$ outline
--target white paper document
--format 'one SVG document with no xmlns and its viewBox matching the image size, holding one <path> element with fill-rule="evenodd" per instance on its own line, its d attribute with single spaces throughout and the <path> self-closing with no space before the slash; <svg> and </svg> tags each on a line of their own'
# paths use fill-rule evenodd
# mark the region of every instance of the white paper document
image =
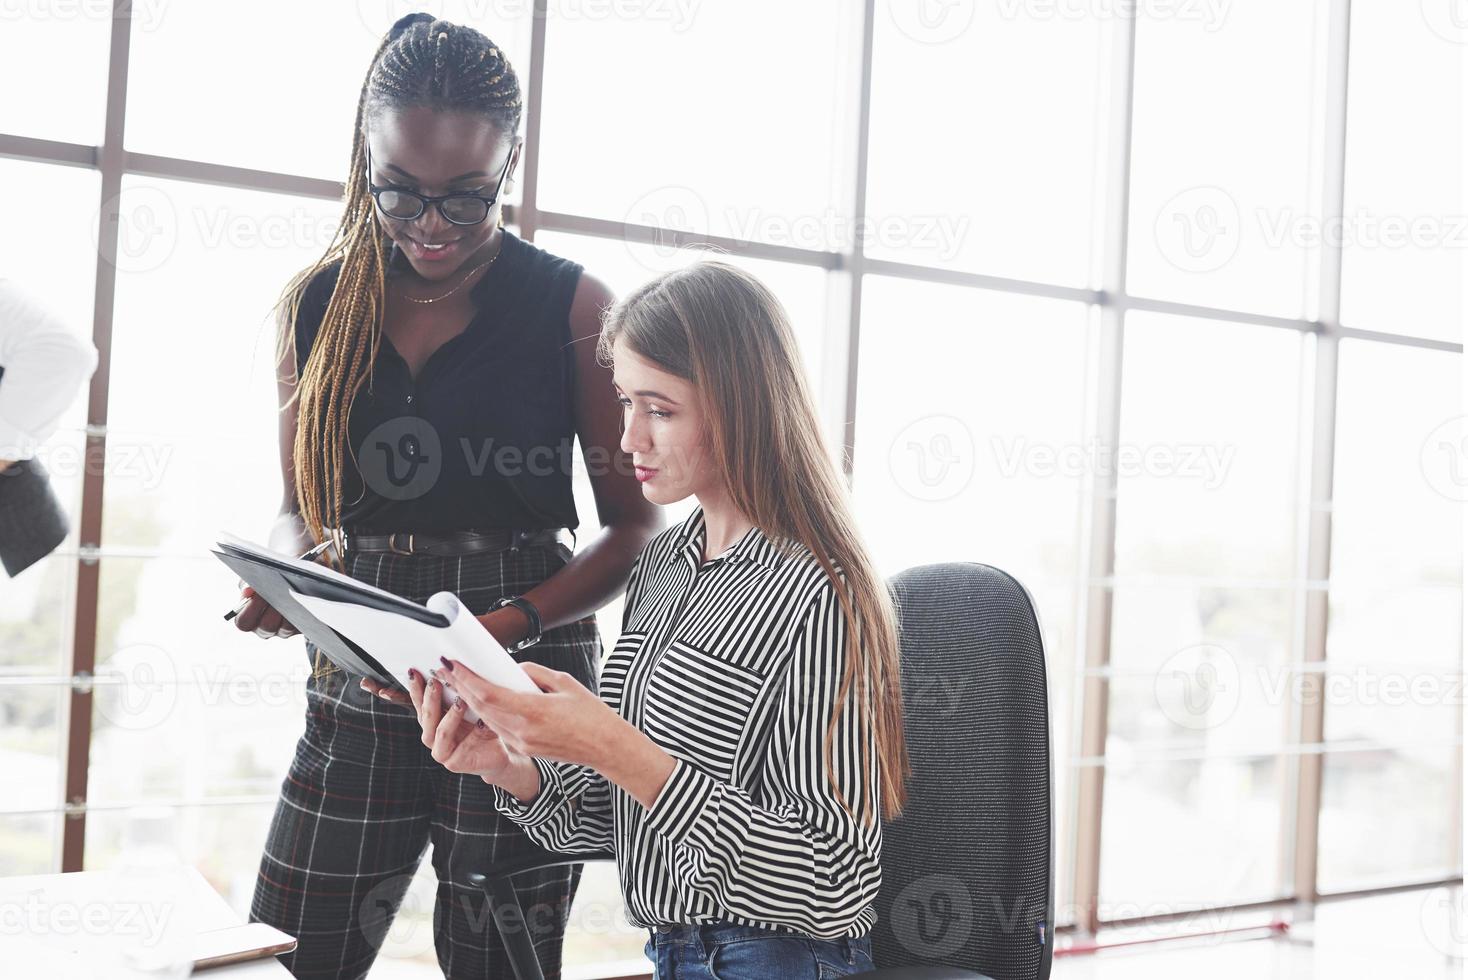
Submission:
<svg viewBox="0 0 1468 980">
<path fill-rule="evenodd" d="M 313 615 L 370 654 L 406 688 L 409 683 L 408 668 L 413 668 L 426 678 L 431 670 L 441 668 L 440 657 L 456 660 L 493 683 L 519 691 L 534 693 L 540 690 L 525 671 L 452 592 L 442 591 L 427 599 L 426 608 L 449 619 L 447 628 L 438 628 L 398 614 L 349 603 L 296 594 L 296 599 Z M 473 723 L 479 716 L 466 704 L 465 719 Z"/>
</svg>

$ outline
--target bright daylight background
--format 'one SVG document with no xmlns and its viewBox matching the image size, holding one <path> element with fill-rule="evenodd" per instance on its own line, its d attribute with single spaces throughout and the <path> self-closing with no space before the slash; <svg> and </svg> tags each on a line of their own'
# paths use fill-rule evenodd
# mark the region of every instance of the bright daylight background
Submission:
<svg viewBox="0 0 1468 980">
<path fill-rule="evenodd" d="M 1353 0 L 1345 104 L 1330 75 L 1332 1 L 1242 0 L 1142 5 L 1131 47 L 1119 2 L 874 3 L 868 65 L 857 0 L 548 0 L 535 209 L 535 243 L 581 262 L 620 293 L 688 256 L 623 223 L 752 244 L 734 258 L 773 286 L 795 321 L 834 439 L 850 438 L 855 505 L 883 571 L 950 559 L 991 563 L 1018 575 L 1038 597 L 1049 658 L 1057 793 L 1057 883 L 1061 925 L 1460 876 L 1462 504 L 1468 493 L 1462 389 L 1465 20 L 1432 0 Z M 279 499 L 269 309 L 290 275 L 317 257 L 331 237 L 359 85 L 380 36 L 406 3 L 136 2 L 127 65 L 120 240 L 110 347 L 101 541 L 69 544 L 0 590 L 0 876 L 62 870 L 64 828 L 85 821 L 67 869 L 115 864 L 142 806 L 166 808 L 180 853 L 244 914 L 268 821 L 303 719 L 303 641 L 264 643 L 220 624 L 236 580 L 205 551 L 221 528 L 263 540 Z M 88 333 L 94 317 L 101 176 L 86 149 L 104 142 L 110 22 L 106 4 L 0 4 L 0 135 L 5 208 L 0 267 Z M 578 897 L 567 962 L 587 977 L 645 964 L 608 867 L 591 867 Z M 77 624 L 92 617 L 77 571 L 97 561 L 96 668 L 85 802 L 64 796 Z M 434 976 L 431 871 L 426 861 L 374 976 Z M 533 48 L 529 0 L 424 4 L 495 38 L 527 80 Z M 81 508 L 85 398 L 42 456 L 77 516 Z M 579 494 L 584 541 L 597 519 L 583 480 Z M 1110 436 L 1122 449 L 1113 472 L 1096 450 Z M 297 177 L 292 197 L 259 172 Z M 1324 700 L 1298 696 L 1302 683 L 1323 681 Z"/>
</svg>

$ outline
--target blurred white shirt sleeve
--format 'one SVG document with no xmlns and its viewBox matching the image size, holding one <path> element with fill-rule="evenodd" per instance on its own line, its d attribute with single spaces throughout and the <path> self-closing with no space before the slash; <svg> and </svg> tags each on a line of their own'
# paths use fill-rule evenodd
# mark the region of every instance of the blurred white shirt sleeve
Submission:
<svg viewBox="0 0 1468 980">
<path fill-rule="evenodd" d="M 30 459 L 55 431 L 63 415 L 97 366 L 98 354 L 93 343 L 49 312 L 12 281 L 0 279 L 0 365 L 4 370 L 0 378 L 0 460 Z"/>
</svg>

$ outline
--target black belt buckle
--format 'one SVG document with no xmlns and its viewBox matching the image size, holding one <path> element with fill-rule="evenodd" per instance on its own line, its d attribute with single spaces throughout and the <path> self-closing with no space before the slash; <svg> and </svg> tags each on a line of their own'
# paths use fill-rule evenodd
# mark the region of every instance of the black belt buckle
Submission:
<svg viewBox="0 0 1468 980">
<path fill-rule="evenodd" d="M 413 533 L 407 533 L 407 550 L 400 550 L 397 546 L 396 541 L 402 532 L 393 532 L 388 535 L 388 549 L 390 553 L 405 555 L 413 555 Z"/>
</svg>

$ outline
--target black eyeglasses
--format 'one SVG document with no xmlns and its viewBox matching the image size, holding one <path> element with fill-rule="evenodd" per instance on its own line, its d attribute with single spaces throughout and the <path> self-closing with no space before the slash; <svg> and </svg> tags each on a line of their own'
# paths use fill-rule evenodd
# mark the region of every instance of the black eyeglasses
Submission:
<svg viewBox="0 0 1468 980">
<path fill-rule="evenodd" d="M 434 204 L 445 219 L 454 225 L 474 225 L 484 221 L 497 198 L 514 157 L 513 148 L 493 192 L 490 196 L 463 193 L 438 196 L 426 196 L 402 188 L 377 186 L 371 183 L 372 165 L 370 147 L 367 147 L 367 178 L 369 190 L 383 214 L 396 220 L 411 221 L 419 218 L 429 204 Z"/>
</svg>

